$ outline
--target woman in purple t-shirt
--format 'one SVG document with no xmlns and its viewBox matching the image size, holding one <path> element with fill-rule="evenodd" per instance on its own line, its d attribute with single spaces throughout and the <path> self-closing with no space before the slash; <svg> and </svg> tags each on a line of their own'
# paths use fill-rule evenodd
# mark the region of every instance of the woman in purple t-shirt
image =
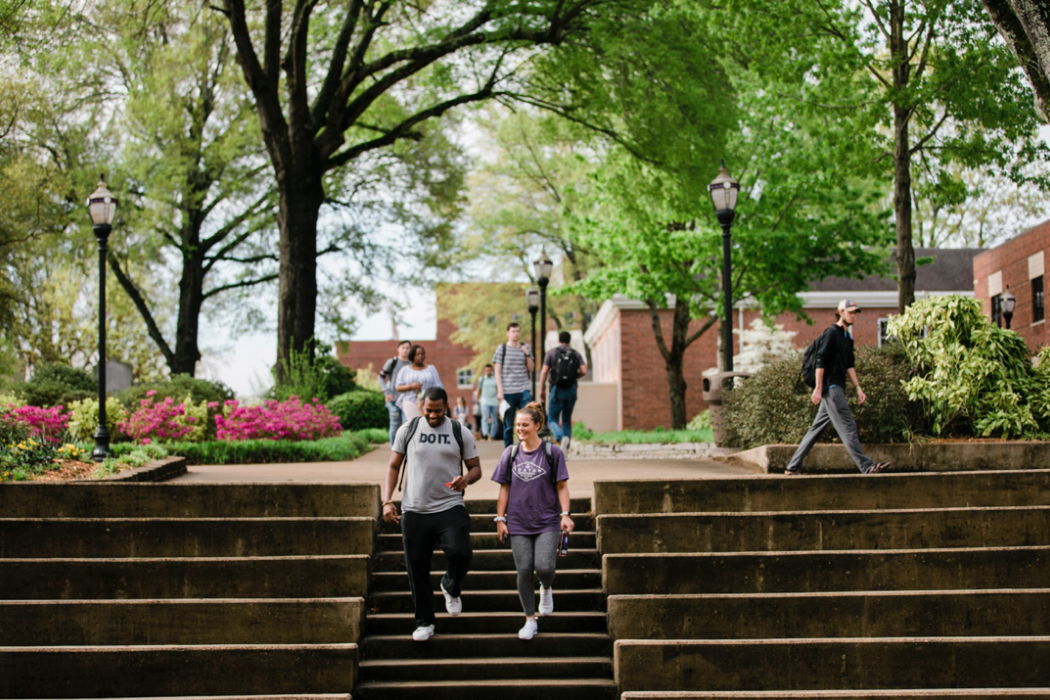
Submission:
<svg viewBox="0 0 1050 700">
<path fill-rule="evenodd" d="M 550 444 L 550 465 L 543 440 L 538 436 L 545 419 L 542 407 L 538 402 L 532 402 L 517 412 L 514 425 L 521 443 L 506 448 L 491 479 L 501 484 L 497 505 L 497 531 L 501 542 L 509 535 L 517 573 L 517 586 L 526 621 L 519 633 L 519 639 L 530 640 L 538 633 L 533 576 L 534 570 L 540 579 L 539 615 L 550 615 L 553 611 L 552 585 L 555 575 L 556 558 L 561 532 L 570 532 L 575 528 L 569 513 L 568 473 L 564 455 L 558 446 Z"/>
</svg>

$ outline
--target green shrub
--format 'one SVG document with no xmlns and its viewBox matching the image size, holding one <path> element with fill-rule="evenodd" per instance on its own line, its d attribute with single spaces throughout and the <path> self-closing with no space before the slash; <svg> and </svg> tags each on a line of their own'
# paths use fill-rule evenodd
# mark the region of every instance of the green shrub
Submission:
<svg viewBox="0 0 1050 700">
<path fill-rule="evenodd" d="M 50 407 L 60 405 L 68 405 L 74 401 L 97 396 L 98 382 L 89 372 L 58 363 L 49 363 L 38 367 L 29 381 L 16 388 L 25 404 L 41 407 Z"/>
<path fill-rule="evenodd" d="M 818 410 L 811 400 L 811 390 L 800 382 L 801 352 L 783 356 L 768 363 L 751 377 L 737 383 L 735 389 L 725 394 L 723 416 L 727 437 L 725 444 L 746 449 L 767 444 L 797 444 L 808 430 Z M 898 346 L 890 344 L 881 348 L 869 345 L 857 347 L 856 358 L 858 378 L 867 396 L 865 404 L 857 406 L 853 389 L 846 389 L 861 441 L 867 443 L 902 442 L 923 432 L 921 407 L 908 399 L 901 385 L 910 375 L 910 366 L 906 356 Z M 824 443 L 838 439 L 830 425 L 819 439 Z"/>
<path fill-rule="evenodd" d="M 382 428 L 389 425 L 389 414 L 385 405 L 385 398 L 382 393 L 360 390 L 356 390 L 339 395 L 329 400 L 326 404 L 333 414 L 337 415 L 344 430 L 360 430 L 370 428 Z"/>
<path fill-rule="evenodd" d="M 325 438 L 313 441 L 257 440 L 238 441 L 178 442 L 166 443 L 163 447 L 166 453 L 185 457 L 188 464 L 248 464 L 341 461 L 351 460 L 370 450 L 370 444 L 387 442 L 388 436 L 386 431 L 367 430 L 355 432 L 346 432 L 341 437 Z M 115 456 L 124 456 L 139 450 L 141 446 L 125 443 L 112 447 Z"/>
<path fill-rule="evenodd" d="M 283 402 L 292 396 L 297 396 L 305 403 L 317 397 L 323 403 L 329 399 L 355 390 L 355 371 L 343 365 L 332 353 L 332 345 L 317 343 L 315 355 L 312 361 L 309 351 L 292 351 L 289 358 L 280 360 L 284 376 L 280 382 L 276 382 L 269 393 L 269 397 Z"/>
<path fill-rule="evenodd" d="M 98 427 L 98 400 L 89 398 L 71 403 L 68 407 L 71 413 L 68 428 L 71 437 L 76 440 L 85 441 L 94 437 Z M 126 435 L 119 429 L 118 423 L 127 417 L 127 411 L 115 396 L 108 396 L 106 402 L 106 422 L 111 440 L 127 439 Z"/>
<path fill-rule="evenodd" d="M 155 403 L 161 403 L 166 398 L 171 398 L 174 403 L 192 403 L 197 405 L 204 403 L 207 410 L 203 439 L 215 438 L 216 432 L 214 417 L 221 414 L 224 402 L 234 398 L 234 392 L 222 382 L 215 382 L 196 378 L 185 375 L 175 375 L 167 381 L 136 385 L 115 395 L 129 412 L 136 412 L 149 391 L 157 391 L 153 398 Z M 218 404 L 213 408 L 207 408 L 208 403 Z"/>
<path fill-rule="evenodd" d="M 1014 332 L 997 327 L 983 314 L 980 300 L 950 295 L 919 300 L 902 315 L 891 318 L 888 331 L 897 337 L 916 370 L 904 387 L 909 397 L 920 403 L 933 435 L 945 434 L 1014 437 L 1042 437 L 1050 427 L 1050 371 L 1033 368 L 1025 341 Z"/>
</svg>

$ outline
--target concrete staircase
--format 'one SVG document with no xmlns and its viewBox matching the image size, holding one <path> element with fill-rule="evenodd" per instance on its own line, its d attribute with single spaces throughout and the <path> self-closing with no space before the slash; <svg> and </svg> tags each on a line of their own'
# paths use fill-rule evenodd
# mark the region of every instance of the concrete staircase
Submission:
<svg viewBox="0 0 1050 700">
<path fill-rule="evenodd" d="M 495 534 L 495 501 L 468 501 L 474 553 L 472 568 L 465 581 L 463 595 L 464 613 L 454 618 L 444 613 L 444 602 L 437 585 L 445 569 L 444 555 L 439 551 L 434 554 L 432 578 L 438 612 L 435 637 L 424 643 L 412 642 L 411 634 L 415 627 L 399 527 L 382 523 L 374 564 L 373 583 L 361 646 L 360 682 L 353 691 L 357 700 L 513 700 L 551 696 L 566 700 L 611 700 L 618 696 L 612 677 L 611 642 L 607 632 L 604 598 L 592 516 L 588 499 L 573 499 L 572 508 L 577 529 L 571 537 L 569 557 L 559 559 L 555 584 L 555 614 L 540 620 L 540 634 L 530 642 L 519 641 L 516 633 L 525 621 L 516 592 L 516 573 L 509 544 L 499 544 Z"/>
<path fill-rule="evenodd" d="M 700 481 L 595 482 L 595 500 L 617 680 L 624 700 L 687 698 L 915 698 L 1050 698 L 1050 470 L 715 479 Z"/>
<path fill-rule="evenodd" d="M 358 651 L 379 500 L 378 486 L 362 484 L 4 484 L 0 498 L 0 698 L 201 697 L 229 698 L 254 696 L 347 699 L 357 676 Z"/>
</svg>

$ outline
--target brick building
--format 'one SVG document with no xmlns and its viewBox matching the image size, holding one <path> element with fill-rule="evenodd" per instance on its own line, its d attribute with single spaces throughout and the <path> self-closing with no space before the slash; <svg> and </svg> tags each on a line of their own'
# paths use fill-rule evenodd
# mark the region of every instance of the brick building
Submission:
<svg viewBox="0 0 1050 700">
<path fill-rule="evenodd" d="M 618 385 L 619 429 L 651 429 L 659 426 L 670 427 L 671 421 L 665 364 L 656 344 L 650 312 L 642 302 L 618 297 L 604 302 L 584 338 L 592 349 L 594 381 Z M 804 348 L 835 320 L 838 301 L 847 297 L 856 300 L 863 310 L 852 329 L 857 344 L 873 343 L 880 345 L 885 341 L 888 317 L 897 311 L 897 284 L 891 277 L 872 276 L 859 279 L 829 278 L 813 284 L 811 291 L 800 294 L 809 320 L 796 318 L 792 313 L 782 314 L 775 322 L 798 334 L 792 339 L 797 348 Z M 976 249 L 916 249 L 916 257 L 933 257 L 933 263 L 917 268 L 916 295 L 960 294 L 973 297 L 971 286 Z M 701 393 L 702 372 L 718 364 L 718 338 L 721 334 L 717 322 L 685 351 L 686 414 L 690 417 L 707 408 Z M 734 328 L 744 328 L 761 315 L 757 309 L 741 304 L 735 309 Z M 665 337 L 669 343 L 672 311 L 664 310 L 659 313 Z M 689 333 L 695 332 L 700 325 L 693 321 Z"/>
<path fill-rule="evenodd" d="M 973 265 L 973 281 L 975 297 L 982 300 L 984 312 L 1002 326 L 1001 312 L 1001 295 L 1008 289 L 1016 300 L 1011 326 L 1025 341 L 1033 354 L 1050 341 L 1045 322 L 1043 284 L 1046 253 L 1050 245 L 1050 221 L 1047 221 L 994 248 L 983 252 L 975 257 Z"/>
</svg>

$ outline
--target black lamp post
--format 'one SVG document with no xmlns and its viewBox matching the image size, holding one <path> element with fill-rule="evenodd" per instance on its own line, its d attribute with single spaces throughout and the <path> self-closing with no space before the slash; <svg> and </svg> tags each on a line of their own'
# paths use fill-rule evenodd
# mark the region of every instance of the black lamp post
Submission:
<svg viewBox="0 0 1050 700">
<path fill-rule="evenodd" d="M 104 179 L 101 175 L 96 191 L 86 201 L 93 224 L 93 231 L 98 243 L 99 267 L 99 331 L 98 396 L 99 401 L 98 416 L 98 426 L 95 436 L 95 447 L 92 453 L 92 460 L 101 461 L 111 455 L 109 447 L 110 437 L 106 423 L 106 305 L 105 282 L 107 247 L 116 208 L 117 201 L 113 194 L 106 188 Z"/>
<path fill-rule="evenodd" d="M 1002 312 L 1005 322 L 1005 329 L 1011 329 L 1011 322 L 1016 301 L 1015 297 L 1009 290 L 1009 286 L 1007 286 L 1005 291 L 1001 297 L 1001 304 Z"/>
<path fill-rule="evenodd" d="M 733 372 L 732 302 L 731 257 L 731 227 L 735 214 L 735 208 L 739 191 L 739 183 L 730 176 L 723 158 L 718 175 L 709 185 L 709 191 L 715 207 L 717 218 L 723 229 L 723 283 L 724 305 L 723 340 L 724 372 Z"/>
<path fill-rule="evenodd" d="M 530 287 L 526 292 L 526 299 L 528 308 L 531 318 L 531 347 L 535 349 L 536 345 L 536 316 L 540 302 L 541 291 L 534 287 Z M 531 374 L 532 384 L 532 391 L 533 397 L 537 397 L 536 390 L 536 367 L 534 363 L 534 369 Z"/>
<path fill-rule="evenodd" d="M 540 332 L 540 353 L 537 359 L 537 363 L 542 363 L 545 354 L 546 326 L 546 291 L 553 268 L 553 263 L 546 254 L 545 250 L 541 250 L 541 255 L 534 263 L 535 272 L 538 283 L 540 287 L 540 313 L 541 317 Z"/>
</svg>

